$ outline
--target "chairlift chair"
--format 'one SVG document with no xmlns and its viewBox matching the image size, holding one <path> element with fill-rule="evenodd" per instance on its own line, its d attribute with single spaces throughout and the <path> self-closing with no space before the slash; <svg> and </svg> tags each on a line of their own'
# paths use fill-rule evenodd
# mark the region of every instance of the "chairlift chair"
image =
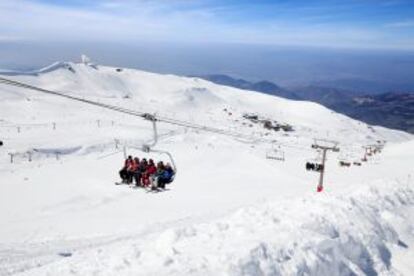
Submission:
<svg viewBox="0 0 414 276">
<path fill-rule="evenodd" d="M 167 156 L 174 171 L 174 175 L 172 177 L 170 182 L 172 182 L 174 179 L 177 173 L 177 167 L 174 159 L 171 153 L 165 150 L 155 149 L 154 148 L 158 142 L 158 134 L 156 122 L 157 121 L 155 116 L 151 114 L 147 113 L 148 114 L 144 114 L 143 118 L 152 122 L 153 135 L 153 139 L 150 143 L 144 144 L 140 147 L 136 146 L 128 146 L 124 145 L 124 156 L 126 159 L 128 155 L 127 152 L 127 148 L 131 148 L 139 150 L 145 153 L 152 153 L 168 155 Z"/>
<path fill-rule="evenodd" d="M 310 162 L 306 163 L 306 169 L 312 171 L 319 172 L 323 170 L 324 168 L 323 164 L 317 163 L 308 163 Z"/>
<path fill-rule="evenodd" d="M 322 168 L 322 155 L 322 151 L 319 149 L 318 149 L 316 157 L 307 159 L 305 168 L 307 169 L 305 170 L 319 172 Z"/>
<path fill-rule="evenodd" d="M 340 167 L 350 167 L 351 165 L 352 164 L 344 154 L 345 153 L 341 153 L 338 158 L 339 162 L 338 163 Z"/>
<path fill-rule="evenodd" d="M 269 159 L 280 161 L 285 161 L 285 156 L 283 151 L 277 150 L 269 150 L 266 154 L 266 158 Z"/>
<path fill-rule="evenodd" d="M 266 158 L 268 159 L 280 161 L 285 161 L 285 155 L 284 151 L 280 149 L 280 145 L 276 146 L 276 145 L 274 142 L 272 145 L 272 148 L 267 151 L 266 154 Z"/>
<path fill-rule="evenodd" d="M 347 162 L 347 161 L 340 160 L 339 162 L 339 166 L 344 167 L 350 167 L 351 166 L 351 162 Z"/>
</svg>

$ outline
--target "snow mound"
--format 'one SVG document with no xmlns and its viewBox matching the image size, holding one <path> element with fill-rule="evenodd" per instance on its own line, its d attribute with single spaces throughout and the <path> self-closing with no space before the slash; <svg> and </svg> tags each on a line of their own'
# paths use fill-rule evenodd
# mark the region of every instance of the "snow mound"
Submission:
<svg viewBox="0 0 414 276">
<path fill-rule="evenodd" d="M 180 96 L 175 96 L 176 100 L 176 104 L 185 107 L 198 108 L 205 108 L 209 106 L 213 106 L 221 103 L 223 105 L 224 101 L 209 90 L 210 89 L 199 87 L 192 87 L 184 90 L 185 91 L 180 91 L 176 94 L 180 94 Z M 173 100 L 175 99 L 170 99 Z"/>
<path fill-rule="evenodd" d="M 34 148 L 33 151 L 36 152 L 46 154 L 56 154 L 65 155 L 72 154 L 78 151 L 83 147 L 80 146 L 76 146 L 78 147 L 60 148 Z"/>
<path fill-rule="evenodd" d="M 159 271 L 159 267 L 151 271 L 153 260 L 161 260 L 164 264 L 161 271 L 165 275 L 189 273 L 216 275 L 224 271 L 229 275 L 299 275 L 303 274 L 314 275 L 374 275 L 391 270 L 391 254 L 388 248 L 390 244 L 397 245 L 401 243 L 395 230 L 383 219 L 384 213 L 391 212 L 414 204 L 414 191 L 409 187 L 380 190 L 375 187 L 351 197 L 323 197 L 297 201 L 288 204 L 272 203 L 240 210 L 233 216 L 217 222 L 170 230 L 165 232 L 141 249 L 142 254 L 140 258 L 143 266 L 147 266 L 150 273 Z"/>
<path fill-rule="evenodd" d="M 411 184 L 396 183 L 382 183 L 360 189 L 350 195 L 344 196 L 316 195 L 311 198 L 280 202 L 271 202 L 240 209 L 232 215 L 211 222 L 168 229 L 159 233 L 116 241 L 108 245 L 76 252 L 72 256 L 30 271 L 31 275 L 53 274 L 59 271 L 59 275 L 117 275 L 121 274 L 126 275 L 385 275 L 397 273 L 392 265 L 392 247 L 402 247 L 406 246 L 389 220 L 392 216 L 404 217 L 405 209 L 414 207 L 414 190 Z"/>
</svg>

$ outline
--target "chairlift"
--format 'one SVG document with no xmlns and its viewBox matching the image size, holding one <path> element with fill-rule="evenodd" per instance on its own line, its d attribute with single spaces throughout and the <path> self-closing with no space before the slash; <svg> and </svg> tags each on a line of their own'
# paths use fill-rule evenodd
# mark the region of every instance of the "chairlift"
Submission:
<svg viewBox="0 0 414 276">
<path fill-rule="evenodd" d="M 317 163 L 306 162 L 306 167 L 305 167 L 307 171 L 314 171 L 319 172 L 323 170 L 323 164 Z"/>
<path fill-rule="evenodd" d="M 317 151 L 317 156 L 313 158 L 307 159 L 305 168 L 306 168 L 307 171 L 313 171 L 320 172 L 322 169 L 323 171 L 322 159 L 322 155 L 321 157 L 322 152 L 319 148 Z"/>
<path fill-rule="evenodd" d="M 155 116 L 151 114 L 147 113 L 148 114 L 144 114 L 143 118 L 152 122 L 153 135 L 153 139 L 150 143 L 146 144 L 144 144 L 140 147 L 134 146 L 126 146 L 126 144 L 123 148 L 125 160 L 128 156 L 127 152 L 127 148 L 130 148 L 139 150 L 146 153 L 151 153 L 162 154 L 167 156 L 174 171 L 174 174 L 171 180 L 171 182 L 173 181 L 177 173 L 177 167 L 174 159 L 171 153 L 165 150 L 158 149 L 154 149 L 158 142 L 158 135 L 157 126 L 156 124 L 157 120 Z"/>
<path fill-rule="evenodd" d="M 268 150 L 266 152 L 266 159 L 268 159 L 280 161 L 285 161 L 285 153 L 280 147 L 280 145 L 278 145 L 276 140 L 273 140 L 272 143 L 272 147 Z"/>
<path fill-rule="evenodd" d="M 350 167 L 352 164 L 348 159 L 343 153 L 341 153 L 338 158 L 339 162 L 338 163 L 340 167 Z"/>
<path fill-rule="evenodd" d="M 272 148 L 266 152 L 266 158 L 268 159 L 280 161 L 285 161 L 285 155 L 284 151 L 281 150 L 279 145 L 276 149 L 276 147 L 274 143 L 272 147 Z"/>
<path fill-rule="evenodd" d="M 344 167 L 350 167 L 351 166 L 351 162 L 347 162 L 347 161 L 340 160 L 339 162 L 339 166 Z"/>
</svg>

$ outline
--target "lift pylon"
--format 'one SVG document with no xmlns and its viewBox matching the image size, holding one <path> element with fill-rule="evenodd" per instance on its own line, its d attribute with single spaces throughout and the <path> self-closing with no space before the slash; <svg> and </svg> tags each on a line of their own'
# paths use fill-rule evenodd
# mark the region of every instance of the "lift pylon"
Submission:
<svg viewBox="0 0 414 276">
<path fill-rule="evenodd" d="M 311 147 L 318 150 L 318 149 L 322 151 L 322 166 L 320 172 L 319 182 L 317 188 L 317 192 L 322 192 L 323 190 L 323 183 L 325 170 L 325 166 L 327 153 L 328 151 L 339 152 L 340 150 L 338 146 L 339 143 L 335 141 L 328 140 L 322 139 L 314 139 L 314 142 Z"/>
</svg>

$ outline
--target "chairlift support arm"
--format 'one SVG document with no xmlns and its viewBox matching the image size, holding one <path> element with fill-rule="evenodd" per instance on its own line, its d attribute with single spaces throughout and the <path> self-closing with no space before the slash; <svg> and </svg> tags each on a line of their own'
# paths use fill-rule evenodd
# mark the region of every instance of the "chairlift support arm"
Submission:
<svg viewBox="0 0 414 276">
<path fill-rule="evenodd" d="M 153 129 L 153 140 L 150 144 L 146 144 L 143 146 L 143 150 L 147 152 L 149 152 L 153 146 L 154 147 L 158 142 L 158 137 L 157 124 L 157 119 L 154 115 L 147 113 L 145 113 L 142 117 L 147 120 L 151 121 Z"/>
</svg>

